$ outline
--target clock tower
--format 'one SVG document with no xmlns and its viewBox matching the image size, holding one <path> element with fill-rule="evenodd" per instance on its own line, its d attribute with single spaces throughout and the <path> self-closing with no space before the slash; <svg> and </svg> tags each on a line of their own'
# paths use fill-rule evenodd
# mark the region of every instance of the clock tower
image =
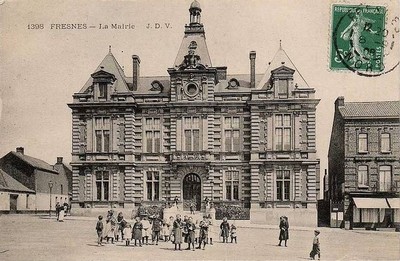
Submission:
<svg viewBox="0 0 400 261">
<path fill-rule="evenodd" d="M 171 85 L 171 102 L 204 101 L 211 101 L 214 99 L 213 95 L 215 86 L 219 80 L 226 79 L 226 67 L 212 67 L 211 61 L 207 47 L 204 27 L 201 21 L 201 8 L 199 3 L 195 0 L 191 5 L 189 9 L 190 17 L 190 23 L 186 25 L 183 39 L 173 66 L 167 70 L 170 75 Z"/>
</svg>

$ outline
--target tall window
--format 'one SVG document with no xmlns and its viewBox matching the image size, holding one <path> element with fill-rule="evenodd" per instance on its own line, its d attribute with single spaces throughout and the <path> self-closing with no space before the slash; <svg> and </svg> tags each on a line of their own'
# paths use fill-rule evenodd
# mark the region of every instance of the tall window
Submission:
<svg viewBox="0 0 400 261">
<path fill-rule="evenodd" d="M 368 167 L 364 165 L 360 166 L 358 166 L 358 186 L 368 186 Z"/>
<path fill-rule="evenodd" d="M 96 193 L 96 200 L 101 201 L 108 201 L 109 199 L 109 195 L 110 181 L 109 172 L 107 171 L 96 171 Z"/>
<path fill-rule="evenodd" d="M 61 183 L 60 188 L 61 193 L 59 194 L 64 194 L 63 185 Z"/>
<path fill-rule="evenodd" d="M 290 199 L 290 171 L 288 170 L 277 170 L 276 173 L 276 178 L 277 200 L 280 201 L 289 201 Z"/>
<path fill-rule="evenodd" d="M 279 115 L 275 115 L 275 149 L 278 150 L 290 150 L 291 148 L 291 115 L 289 114 L 277 114 Z"/>
<path fill-rule="evenodd" d="M 382 132 L 380 141 L 381 147 L 381 152 L 389 152 L 391 151 L 390 140 L 390 133 L 383 133 Z"/>
<path fill-rule="evenodd" d="M 358 136 L 358 152 L 368 152 L 368 135 L 365 133 L 360 133 Z"/>
<path fill-rule="evenodd" d="M 145 132 L 146 138 L 146 152 L 153 153 L 157 153 L 161 152 L 161 130 L 160 132 L 161 127 L 160 122 L 160 118 L 146 118 L 145 124 L 146 134 Z"/>
<path fill-rule="evenodd" d="M 392 175 L 391 166 L 380 166 L 379 169 L 379 190 L 382 191 L 389 191 L 391 190 L 392 182 Z"/>
<path fill-rule="evenodd" d="M 155 171 L 147 171 L 146 185 L 147 189 L 147 200 L 153 201 L 155 200 L 159 200 L 159 193 L 160 179 L 159 172 Z"/>
<path fill-rule="evenodd" d="M 96 118 L 95 119 L 95 137 L 96 143 L 95 141 L 96 147 L 96 152 L 109 152 L 110 150 L 110 118 L 106 117 L 98 117 Z"/>
<path fill-rule="evenodd" d="M 184 150 L 187 151 L 199 151 L 200 149 L 200 118 L 198 117 L 185 117 L 184 120 Z"/>
<path fill-rule="evenodd" d="M 240 151 L 240 118 L 238 117 L 225 117 L 224 120 L 224 125 L 225 145 L 225 151 L 231 152 L 235 152 Z"/>
<path fill-rule="evenodd" d="M 279 80 L 278 83 L 278 94 L 279 98 L 288 98 L 288 80 Z"/>
<path fill-rule="evenodd" d="M 239 200 L 239 172 L 237 171 L 228 171 L 226 172 L 225 173 L 225 196 L 226 200 Z"/>
<path fill-rule="evenodd" d="M 99 98 L 102 98 L 107 99 L 107 83 L 99 83 Z"/>
</svg>

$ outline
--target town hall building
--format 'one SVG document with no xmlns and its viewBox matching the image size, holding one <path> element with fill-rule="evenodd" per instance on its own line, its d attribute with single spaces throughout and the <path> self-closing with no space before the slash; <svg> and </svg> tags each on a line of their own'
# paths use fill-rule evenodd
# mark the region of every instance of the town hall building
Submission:
<svg viewBox="0 0 400 261">
<path fill-rule="evenodd" d="M 190 7 L 190 23 L 185 25 L 184 36 L 173 65 L 167 69 L 168 76 L 151 77 L 141 76 L 139 56 L 132 55 L 133 73 L 127 77 L 110 50 L 79 92 L 73 95 L 73 103 L 67 104 L 72 110 L 72 165 L 73 174 L 72 197 L 72 209 L 86 208 L 117 207 L 123 209 L 132 209 L 140 204 L 155 204 L 172 201 L 176 198 L 185 210 L 194 201 L 198 210 L 204 209 L 204 198 L 208 198 L 216 205 L 237 205 L 250 210 L 251 221 L 265 223 L 284 214 L 301 217 L 303 224 L 316 224 L 316 206 L 319 189 L 319 160 L 316 155 L 316 107 L 319 102 L 315 97 L 315 90 L 305 81 L 284 50 L 280 47 L 264 75 L 255 74 L 255 51 L 249 53 L 250 72 L 246 75 L 229 75 L 226 66 L 213 66 L 206 44 L 205 29 L 201 21 L 201 6 L 195 0 Z"/>
</svg>

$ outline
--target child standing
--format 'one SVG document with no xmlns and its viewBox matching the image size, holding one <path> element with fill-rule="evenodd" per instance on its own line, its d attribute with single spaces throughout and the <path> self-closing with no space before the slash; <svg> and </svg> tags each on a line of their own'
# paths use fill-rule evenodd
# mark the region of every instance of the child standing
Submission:
<svg viewBox="0 0 400 261">
<path fill-rule="evenodd" d="M 131 238 L 130 236 L 132 233 L 132 228 L 131 224 L 130 224 L 126 222 L 125 225 L 125 226 L 122 231 L 125 236 L 125 243 L 127 247 L 128 245 L 129 247 Z"/>
<path fill-rule="evenodd" d="M 320 260 L 320 249 L 319 236 L 320 232 L 319 230 L 315 230 L 314 233 L 315 236 L 313 240 L 313 247 L 311 252 L 310 253 L 310 259 L 314 260 L 315 259 L 315 255 L 318 255 L 318 260 Z"/>
<path fill-rule="evenodd" d="M 199 235 L 200 231 L 199 222 L 200 221 L 196 220 L 195 227 L 195 244 L 198 244 L 199 240 Z"/>
<path fill-rule="evenodd" d="M 101 215 L 98 216 L 98 221 L 96 225 L 96 229 L 98 238 L 97 242 L 99 247 L 103 245 L 102 242 L 104 226 L 103 221 L 102 222 L 103 216 Z"/>
<path fill-rule="evenodd" d="M 137 246 L 137 241 L 139 241 L 139 246 L 142 247 L 142 231 L 143 227 L 142 223 L 140 219 L 140 217 L 136 217 L 136 221 L 133 227 L 132 232 L 132 239 L 136 240 L 135 241 L 135 246 Z"/>
<path fill-rule="evenodd" d="M 232 244 L 234 240 L 235 242 L 236 244 L 237 242 L 237 236 L 236 231 L 237 229 L 235 225 L 233 224 L 232 223 L 231 230 L 231 242 Z"/>
<path fill-rule="evenodd" d="M 153 234 L 151 232 L 151 225 L 147 217 L 143 217 L 145 218 L 142 221 L 143 231 L 142 240 L 143 244 L 144 244 L 148 245 L 148 241 L 149 235 Z"/>
<path fill-rule="evenodd" d="M 223 221 L 220 226 L 221 233 L 222 239 L 223 237 L 223 243 L 228 243 L 228 238 L 229 234 L 230 226 L 228 222 L 226 216 L 225 218 L 224 216 Z"/>
</svg>

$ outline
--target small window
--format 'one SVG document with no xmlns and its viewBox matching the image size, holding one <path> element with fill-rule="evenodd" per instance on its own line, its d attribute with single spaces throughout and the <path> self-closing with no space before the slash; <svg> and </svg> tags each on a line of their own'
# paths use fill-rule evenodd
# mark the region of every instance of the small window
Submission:
<svg viewBox="0 0 400 261">
<path fill-rule="evenodd" d="M 358 167 L 358 186 L 364 187 L 368 186 L 368 167 L 363 165 Z"/>
<path fill-rule="evenodd" d="M 368 151 L 368 135 L 365 133 L 360 133 L 358 137 L 358 152 L 363 153 L 369 152 Z"/>
<path fill-rule="evenodd" d="M 107 99 L 107 83 L 99 83 L 99 98 Z"/>
<path fill-rule="evenodd" d="M 381 152 L 389 152 L 391 151 L 390 140 L 390 134 L 388 133 L 382 133 L 381 136 Z"/>
</svg>

